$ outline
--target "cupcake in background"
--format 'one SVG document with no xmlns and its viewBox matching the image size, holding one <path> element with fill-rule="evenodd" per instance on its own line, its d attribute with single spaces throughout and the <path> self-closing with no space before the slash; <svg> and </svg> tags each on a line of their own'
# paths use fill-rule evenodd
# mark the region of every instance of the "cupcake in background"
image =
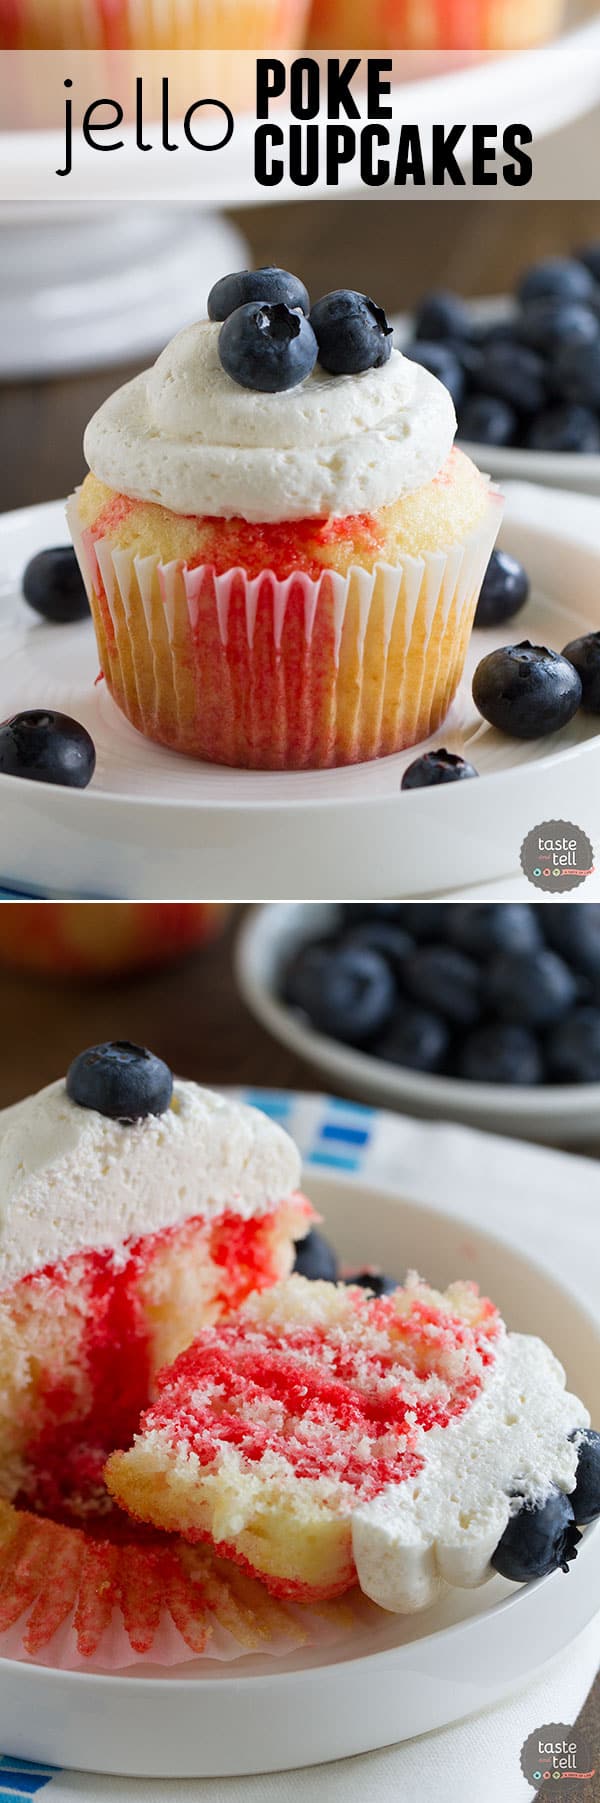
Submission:
<svg viewBox="0 0 600 1803">
<path fill-rule="evenodd" d="M 5 902 L 0 910 L 0 965 L 61 976 L 98 977 L 115 976 L 164 964 L 217 937 L 229 913 L 222 904 L 129 902 L 108 904 L 56 902 Z"/>
<path fill-rule="evenodd" d="M 273 769 L 320 768 L 357 762 L 402 749 L 428 736 L 445 719 L 461 677 L 479 590 L 500 522 L 501 500 L 465 455 L 452 447 L 456 425 L 451 397 L 436 378 L 392 348 L 392 334 L 383 310 L 367 297 L 345 290 L 326 296 L 311 309 L 305 287 L 286 272 L 268 269 L 223 278 L 209 295 L 209 318 L 180 332 L 152 367 L 110 397 L 93 417 L 84 441 L 90 473 L 68 507 L 68 519 L 90 600 L 104 678 L 119 708 L 142 734 L 192 757 L 238 767 Z"/>
<path fill-rule="evenodd" d="M 314 0 L 310 17 L 309 42 L 316 49 L 340 48 L 370 50 L 515 50 L 546 41 L 559 30 L 564 10 L 561 0 L 481 0 Z"/>
<path fill-rule="evenodd" d="M 77 49 L 252 50 L 295 49 L 304 41 L 308 0 L 3 0 L 0 9 L 0 49 Z"/>
</svg>

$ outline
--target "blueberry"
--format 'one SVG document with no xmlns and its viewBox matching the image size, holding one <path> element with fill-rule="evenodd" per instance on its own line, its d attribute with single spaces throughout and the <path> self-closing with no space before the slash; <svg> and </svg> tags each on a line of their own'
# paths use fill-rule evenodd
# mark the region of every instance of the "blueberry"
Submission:
<svg viewBox="0 0 600 1803">
<path fill-rule="evenodd" d="M 433 1011 L 403 1000 L 399 1012 L 384 1035 L 370 1047 L 374 1056 L 388 1062 L 411 1070 L 430 1072 L 438 1071 L 445 1061 L 449 1044 L 449 1031 L 444 1021 Z"/>
<path fill-rule="evenodd" d="M 245 388 L 271 394 L 292 389 L 309 376 L 316 362 L 317 346 L 312 328 L 304 315 L 279 303 L 267 304 L 256 302 L 243 306 L 228 316 L 220 330 L 218 344 L 219 357 L 223 368 L 233 381 Z"/>
<path fill-rule="evenodd" d="M 363 904 L 352 903 L 339 905 L 340 926 L 353 930 L 355 926 L 366 922 L 387 921 L 397 921 L 403 915 L 403 904 L 391 903 Z"/>
<path fill-rule="evenodd" d="M 368 1290 L 377 1298 L 394 1292 L 398 1287 L 398 1280 L 385 1275 L 378 1271 L 367 1268 L 345 1278 L 344 1282 L 348 1285 L 357 1286 Z"/>
<path fill-rule="evenodd" d="M 144 1048 L 129 1042 L 107 1042 L 89 1048 L 75 1058 L 68 1071 L 66 1081 L 67 1094 L 74 1103 L 125 1123 L 138 1121 L 151 1115 L 160 1115 L 169 1108 L 173 1089 L 172 1073 L 166 1063 Z"/>
<path fill-rule="evenodd" d="M 575 1009 L 555 1030 L 546 1047 L 548 1071 L 555 1083 L 572 1084 L 600 1081 L 600 1009 L 592 1006 L 582 1006 Z"/>
<path fill-rule="evenodd" d="M 522 952 L 534 952 L 542 945 L 542 937 L 538 921 L 538 911 L 528 904 L 472 904 L 453 904 L 445 909 L 448 919 L 448 935 L 451 942 L 478 960 L 485 962 L 496 952 L 507 950 Z"/>
<path fill-rule="evenodd" d="M 282 303 L 290 309 L 298 309 L 308 316 L 310 308 L 310 301 L 307 289 L 298 278 L 286 271 L 274 266 L 264 266 L 256 270 L 244 270 L 222 277 L 209 292 L 207 310 L 211 321 L 222 322 L 232 313 L 251 302 Z"/>
<path fill-rule="evenodd" d="M 480 972 L 474 961 L 455 947 L 440 943 L 417 947 L 405 970 L 405 984 L 410 993 L 419 1004 L 440 1014 L 451 1023 L 468 1027 L 475 1023 L 481 1012 L 480 987 Z"/>
<path fill-rule="evenodd" d="M 49 710 L 31 709 L 16 715 L 0 724 L 0 773 L 27 778 L 33 781 L 83 788 L 89 784 L 94 772 L 96 757 L 93 741 L 85 728 L 69 716 Z"/>
<path fill-rule="evenodd" d="M 592 344 L 567 343 L 558 351 L 552 367 L 552 387 L 557 396 L 564 401 L 576 403 L 588 411 L 600 409 L 600 338 Z"/>
<path fill-rule="evenodd" d="M 499 341 L 513 341 L 515 337 L 516 326 L 514 316 L 510 314 L 477 323 L 474 330 L 474 342 L 483 349 L 489 344 Z"/>
<path fill-rule="evenodd" d="M 514 444 L 518 434 L 518 418 L 514 407 L 496 396 L 482 393 L 469 396 L 460 410 L 458 426 L 458 438 L 464 441 L 500 447 Z"/>
<path fill-rule="evenodd" d="M 561 655 L 544 647 L 533 647 L 528 640 L 515 645 L 499 648 L 482 659 L 475 672 L 472 688 L 474 702 L 484 718 L 496 728 L 516 738 L 533 739 L 558 730 L 572 718 L 581 703 L 582 687 L 580 678 L 572 665 Z"/>
<path fill-rule="evenodd" d="M 589 408 L 571 403 L 565 403 L 542 411 L 532 423 L 526 437 L 526 448 L 549 453 L 562 453 L 597 454 L 600 450 L 600 423 Z"/>
<path fill-rule="evenodd" d="M 575 1520 L 579 1526 L 586 1526 L 600 1514 L 600 1434 L 591 1428 L 585 1430 L 580 1441 L 576 1477 L 576 1486 L 569 1498 L 573 1511 Z"/>
<path fill-rule="evenodd" d="M 546 939 L 579 971 L 592 978 L 600 978 L 600 904 L 589 903 L 585 905 L 562 903 L 561 905 L 544 908 L 541 916 Z"/>
<path fill-rule="evenodd" d="M 577 1545 L 581 1537 L 575 1525 L 575 1520 L 570 1498 L 560 1491 L 553 1491 L 545 1503 L 537 1507 L 522 1506 L 510 1519 L 502 1537 L 491 1558 L 491 1563 L 502 1576 L 514 1582 L 525 1582 L 548 1575 L 559 1568 L 567 1572 L 569 1563 L 576 1555 Z"/>
<path fill-rule="evenodd" d="M 473 384 L 479 376 L 483 363 L 483 350 L 481 346 L 469 341 L 458 339 L 449 339 L 444 342 L 444 348 L 447 352 L 455 357 L 465 376 L 467 387 Z"/>
<path fill-rule="evenodd" d="M 432 341 L 450 339 L 470 339 L 473 329 L 470 309 L 462 299 L 454 294 L 444 290 L 428 293 L 421 302 L 415 316 L 414 325 L 414 334 L 416 338 Z"/>
<path fill-rule="evenodd" d="M 516 614 L 527 600 L 530 586 L 528 577 L 522 565 L 505 551 L 496 548 L 491 555 L 479 596 L 474 623 L 477 627 L 487 627 L 499 625 Z"/>
<path fill-rule="evenodd" d="M 600 242 L 593 242 L 576 252 L 577 261 L 583 264 L 591 274 L 595 284 L 600 284 Z"/>
<path fill-rule="evenodd" d="M 541 409 L 546 399 L 546 376 L 544 363 L 538 353 L 522 345 L 500 341 L 492 342 L 485 354 L 478 386 L 483 393 L 500 398 L 520 415 L 536 415 Z"/>
<path fill-rule="evenodd" d="M 407 958 L 413 949 L 413 941 L 410 936 L 403 928 L 392 921 L 374 919 L 352 926 L 344 941 L 345 946 L 364 947 L 377 953 L 385 959 L 396 978 L 400 976 Z"/>
<path fill-rule="evenodd" d="M 485 992 L 489 1007 L 502 1019 L 533 1027 L 551 1026 L 565 1017 L 577 999 L 577 981 L 572 971 L 559 955 L 546 947 L 533 951 L 501 951 L 491 962 L 486 973 Z"/>
<path fill-rule="evenodd" d="M 582 686 L 582 699 L 581 704 L 585 711 L 595 714 L 600 714 L 600 632 L 592 632 L 569 642 L 564 648 L 563 654 L 578 672 Z"/>
<path fill-rule="evenodd" d="M 401 789 L 405 790 L 450 783 L 479 775 L 472 765 L 457 754 L 453 754 L 444 748 L 440 748 L 434 751 L 423 754 L 416 759 L 406 768 L 401 781 Z"/>
<path fill-rule="evenodd" d="M 537 300 L 526 307 L 517 325 L 517 331 L 520 342 L 539 352 L 545 358 L 552 358 L 562 345 L 574 343 L 589 346 L 599 337 L 600 325 L 597 316 L 592 307 L 577 301 L 567 301 L 558 297 L 548 297 Z"/>
<path fill-rule="evenodd" d="M 438 379 L 449 392 L 456 409 L 460 408 L 465 390 L 465 377 L 464 372 L 454 352 L 441 342 L 429 342 L 425 340 L 419 340 L 410 344 L 405 353 L 408 358 L 426 369 Z"/>
<path fill-rule="evenodd" d="M 318 343 L 318 360 L 322 368 L 336 375 L 359 373 L 368 369 L 381 367 L 390 358 L 393 342 L 393 328 L 389 323 L 383 310 L 369 297 L 355 291 L 340 289 L 327 294 L 317 301 L 311 310 L 310 322 Z"/>
<path fill-rule="evenodd" d="M 294 1272 L 310 1280 L 323 1280 L 336 1283 L 338 1276 L 338 1262 L 336 1253 L 325 1236 L 315 1229 L 311 1229 L 305 1237 L 297 1244 L 294 1268 Z"/>
<path fill-rule="evenodd" d="M 374 951 L 343 946 L 311 946 L 303 948 L 288 968 L 285 981 L 287 999 L 304 1011 L 317 1030 L 349 1044 L 360 1045 L 382 1032 L 391 1018 L 396 995 L 395 981 L 387 963 Z"/>
<path fill-rule="evenodd" d="M 445 905 L 433 903 L 401 903 L 394 906 L 394 918 L 414 940 L 420 943 L 443 937 L 443 932 L 446 909 Z"/>
<path fill-rule="evenodd" d="M 542 299 L 558 297 L 562 299 L 585 301 L 593 297 L 595 289 L 594 279 L 589 270 L 578 260 L 559 257 L 545 259 L 528 269 L 523 276 L 517 290 L 519 301 L 524 304 Z"/>
<path fill-rule="evenodd" d="M 45 618 L 57 623 L 71 623 L 90 616 L 89 604 L 74 550 L 69 546 L 58 546 L 41 551 L 28 562 L 23 577 L 23 596 L 32 609 Z"/>
<path fill-rule="evenodd" d="M 459 1076 L 472 1081 L 505 1085 L 526 1086 L 539 1084 L 543 1079 L 543 1062 L 537 1043 L 531 1032 L 515 1022 L 488 1022 L 477 1029 L 465 1039 L 458 1056 L 457 1067 Z"/>
</svg>

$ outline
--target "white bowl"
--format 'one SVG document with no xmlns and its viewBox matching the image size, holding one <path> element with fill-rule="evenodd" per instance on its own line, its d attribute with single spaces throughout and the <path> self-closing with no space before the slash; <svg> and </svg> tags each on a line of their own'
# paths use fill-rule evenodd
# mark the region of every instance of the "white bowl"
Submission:
<svg viewBox="0 0 600 1803">
<path fill-rule="evenodd" d="M 347 1094 L 407 1111 L 414 1115 L 454 1120 L 488 1130 L 552 1144 L 575 1144 L 599 1139 L 600 1083 L 535 1087 L 502 1086 L 415 1072 L 358 1051 L 316 1031 L 279 998 L 279 981 L 286 959 L 302 944 L 316 938 L 336 921 L 335 904 L 267 904 L 251 912 L 237 937 L 236 966 L 240 989 L 247 1005 L 272 1034 L 326 1075 L 339 1095 Z"/>
<path fill-rule="evenodd" d="M 426 1732 L 487 1706 L 515 1689 L 574 1639 L 594 1616 L 600 1584 L 600 1529 L 587 1530 L 567 1581 L 560 1573 L 519 1588 L 497 1577 L 477 1590 L 452 1591 L 430 1610 L 408 1618 L 382 1614 L 377 1627 L 359 1627 L 342 1647 L 304 1650 L 281 1660 L 253 1653 L 235 1664 L 196 1662 L 184 1667 L 114 1675 L 56 1672 L 37 1665 L 0 1660 L 0 1743 L 12 1756 L 126 1776 L 203 1777 L 291 1769 L 366 1751 Z M 458 1275 L 474 1278 L 496 1300 L 510 1327 L 546 1337 L 567 1369 L 569 1385 L 593 1408 L 600 1389 L 600 1336 L 592 1320 L 573 1295 L 508 1244 L 491 1236 L 470 1219 L 400 1198 L 389 1186 L 368 1187 L 363 1180 L 316 1174 L 312 1165 L 304 1180 L 344 1261 L 353 1264 L 376 1260 L 394 1272 L 415 1264 L 432 1282 L 444 1286 Z"/>
</svg>

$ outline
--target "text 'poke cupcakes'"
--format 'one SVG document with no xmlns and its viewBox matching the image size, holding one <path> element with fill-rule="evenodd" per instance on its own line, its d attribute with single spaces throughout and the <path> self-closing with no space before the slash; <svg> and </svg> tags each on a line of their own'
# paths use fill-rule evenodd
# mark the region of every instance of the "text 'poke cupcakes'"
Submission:
<svg viewBox="0 0 600 1803">
<path fill-rule="evenodd" d="M 117 705 L 142 734 L 193 757 L 238 767 L 274 769 L 316 768 L 353 763 L 403 749 L 435 731 L 446 716 L 459 684 L 481 583 L 501 520 L 501 500 L 465 455 L 452 448 L 456 424 L 451 398 L 436 378 L 392 349 L 391 330 L 381 307 L 349 290 L 326 296 L 311 310 L 305 287 L 284 271 L 266 270 L 223 278 L 209 296 L 210 319 L 181 331 L 153 366 L 105 401 L 88 428 L 84 444 L 91 471 L 67 513 L 90 600 L 104 676 Z"/>
</svg>

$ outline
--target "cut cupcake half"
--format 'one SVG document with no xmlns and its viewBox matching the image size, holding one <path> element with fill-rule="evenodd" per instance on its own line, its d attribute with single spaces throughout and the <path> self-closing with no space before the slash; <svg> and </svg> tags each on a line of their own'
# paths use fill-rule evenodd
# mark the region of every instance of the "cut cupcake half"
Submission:
<svg viewBox="0 0 600 1803">
<path fill-rule="evenodd" d="M 114 1448 L 126 1446 L 152 1394 L 156 1368 L 177 1356 L 199 1330 L 254 1292 L 285 1277 L 294 1265 L 294 1243 L 306 1233 L 313 1211 L 298 1190 L 301 1161 L 286 1133 L 260 1113 L 190 1083 L 170 1079 L 156 1109 L 127 1119 L 132 1097 L 110 1094 L 111 1058 L 130 1072 L 141 1047 L 93 1047 L 87 1052 L 97 1106 L 76 1099 L 78 1087 L 62 1080 L 0 1114 L 0 1496 L 57 1516 L 84 1517 L 111 1508 L 101 1475 L 105 1459 Z M 122 1119 L 109 1112 L 113 1105 L 123 1110 Z"/>
<path fill-rule="evenodd" d="M 130 1450 L 112 1455 L 105 1474 L 109 1491 L 132 1516 L 195 1541 L 209 1540 L 218 1551 L 260 1577 L 276 1597 L 307 1601 L 336 1596 L 356 1582 L 384 1608 L 407 1612 L 432 1602 L 443 1581 L 471 1585 L 491 1575 L 490 1560 L 511 1515 L 511 1496 L 517 1491 L 520 1506 L 539 1506 L 556 1485 L 566 1493 L 576 1485 L 577 1433 L 589 1420 L 582 1404 L 564 1391 L 564 1373 L 542 1342 L 507 1333 L 495 1308 L 470 1283 L 456 1283 L 443 1296 L 410 1276 L 405 1287 L 378 1299 L 359 1289 L 294 1277 L 244 1304 L 236 1317 L 206 1330 L 158 1381 L 158 1393 Z"/>
</svg>

